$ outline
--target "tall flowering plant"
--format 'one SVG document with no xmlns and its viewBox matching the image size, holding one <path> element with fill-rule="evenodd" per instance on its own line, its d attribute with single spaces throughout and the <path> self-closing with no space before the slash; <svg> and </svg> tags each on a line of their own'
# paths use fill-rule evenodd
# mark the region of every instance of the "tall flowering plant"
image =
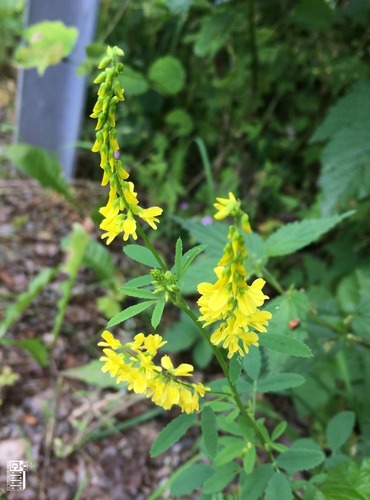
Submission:
<svg viewBox="0 0 370 500">
<path fill-rule="evenodd" d="M 215 206 L 215 220 L 231 219 L 223 251 L 214 270 L 215 281 L 198 283 L 199 315 L 191 309 L 182 294 L 180 280 L 204 246 L 195 247 L 183 255 L 181 238 L 177 242 L 173 268 L 169 268 L 153 246 L 142 225 L 146 223 L 155 231 L 163 210 L 157 206 L 142 208 L 133 183 L 120 158 L 115 119 L 116 106 L 125 99 L 119 76 L 124 69 L 120 59 L 124 52 L 118 47 L 108 47 L 106 55 L 98 66 L 101 72 L 94 81 L 99 85 L 98 98 L 91 117 L 97 119 L 96 138 L 92 150 L 100 154 L 100 165 L 103 170 L 102 185 L 109 185 L 109 193 L 106 205 L 100 209 L 103 219 L 100 226 L 107 244 L 120 235 L 124 241 L 141 237 L 146 247 L 131 245 L 139 254 L 134 259 L 152 267 L 150 274 L 132 280 L 122 288 L 126 294 L 143 300 L 118 314 L 108 324 L 109 328 L 153 306 L 152 325 L 154 329 L 159 325 L 165 305 L 169 302 L 180 308 L 192 321 L 209 346 L 225 377 L 218 382 L 205 384 L 192 381 L 194 367 L 186 362 L 175 367 L 170 357 L 159 353 L 166 342 L 159 333 L 137 333 L 131 341 L 123 342 L 106 329 L 99 344 L 103 349 L 102 370 L 118 380 L 127 383 L 128 389 L 145 396 L 166 410 L 179 406 L 181 413 L 159 435 L 152 448 L 152 456 L 161 453 L 181 437 L 191 425 L 196 424 L 199 415 L 202 438 L 200 445 L 201 453 L 192 459 L 171 486 L 171 494 L 189 493 L 202 486 L 204 494 L 213 494 L 224 490 L 226 486 L 239 492 L 242 499 L 253 480 L 253 474 L 259 460 L 271 465 L 257 476 L 263 483 L 291 492 L 290 479 L 282 473 L 275 453 L 285 454 L 287 447 L 277 441 L 284 431 L 287 423 L 281 421 L 271 434 L 263 418 L 256 418 L 256 398 L 260 361 L 260 355 L 255 352 L 253 361 L 249 362 L 248 357 L 251 346 L 259 346 L 260 336 L 269 336 L 267 329 L 273 314 L 262 307 L 269 298 L 263 290 L 266 282 L 260 277 L 248 283 L 246 237 L 252 232 L 248 217 L 232 192 L 225 198 L 216 198 Z M 254 384 L 243 383 L 241 376 L 242 368 Z M 150 498 L 160 498 L 161 489 Z M 297 356 L 299 344 L 293 344 Z M 287 345 L 286 338 L 281 345 Z"/>
</svg>

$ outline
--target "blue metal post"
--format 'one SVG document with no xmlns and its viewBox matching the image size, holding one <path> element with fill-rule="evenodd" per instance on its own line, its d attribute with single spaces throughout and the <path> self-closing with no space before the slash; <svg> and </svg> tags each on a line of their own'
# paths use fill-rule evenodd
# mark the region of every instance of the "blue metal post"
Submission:
<svg viewBox="0 0 370 500">
<path fill-rule="evenodd" d="M 26 25 L 48 20 L 53 21 L 58 20 L 62 21 L 68 26 L 75 26 L 79 32 L 78 38 L 75 46 L 67 61 L 48 68 L 43 76 L 39 76 L 35 69 L 19 70 L 17 100 L 17 128 L 15 136 L 16 142 L 23 142 L 41 147 L 52 153 L 56 154 L 62 166 L 65 177 L 69 179 L 73 177 L 76 153 L 75 144 L 79 137 L 85 101 L 87 83 L 86 78 L 75 74 L 79 63 L 85 59 L 85 47 L 93 41 L 99 4 L 99 0 L 28 0 Z"/>
</svg>

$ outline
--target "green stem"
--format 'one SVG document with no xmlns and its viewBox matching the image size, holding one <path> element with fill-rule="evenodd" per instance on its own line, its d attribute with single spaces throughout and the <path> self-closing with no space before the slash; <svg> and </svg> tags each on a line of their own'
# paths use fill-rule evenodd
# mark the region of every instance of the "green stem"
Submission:
<svg viewBox="0 0 370 500">
<path fill-rule="evenodd" d="M 281 295 L 284 295 L 286 292 L 275 277 L 270 273 L 267 268 L 263 268 L 262 271 L 263 277 L 267 279 L 265 280 L 268 281 L 270 285 L 274 287 Z"/>
<path fill-rule="evenodd" d="M 209 338 L 207 333 L 194 314 L 190 309 L 182 296 L 181 301 L 177 304 L 183 311 L 183 312 L 189 316 L 199 329 L 204 339 L 208 342 L 228 382 L 235 402 L 244 418 L 253 429 L 263 448 L 268 454 L 272 464 L 277 468 L 276 462 L 271 450 L 268 447 L 263 435 L 253 417 L 250 416 L 246 410 L 241 400 L 235 385 L 232 381 L 230 377 L 227 364 L 218 348 L 210 342 Z"/>
</svg>

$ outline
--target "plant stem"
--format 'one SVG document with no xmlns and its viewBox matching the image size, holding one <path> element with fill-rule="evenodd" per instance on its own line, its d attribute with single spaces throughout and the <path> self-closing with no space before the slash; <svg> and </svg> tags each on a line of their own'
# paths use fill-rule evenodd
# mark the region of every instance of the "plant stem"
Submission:
<svg viewBox="0 0 370 500">
<path fill-rule="evenodd" d="M 270 273 L 267 268 L 262 268 L 262 273 L 263 275 L 269 283 L 272 286 L 282 295 L 284 295 L 286 292 L 275 277 Z"/>
<path fill-rule="evenodd" d="M 252 97 L 251 102 L 254 102 L 258 89 L 258 72 L 259 68 L 257 46 L 256 38 L 255 15 L 255 0 L 249 0 L 248 16 L 249 38 L 251 57 L 251 61 L 252 89 Z"/>
</svg>

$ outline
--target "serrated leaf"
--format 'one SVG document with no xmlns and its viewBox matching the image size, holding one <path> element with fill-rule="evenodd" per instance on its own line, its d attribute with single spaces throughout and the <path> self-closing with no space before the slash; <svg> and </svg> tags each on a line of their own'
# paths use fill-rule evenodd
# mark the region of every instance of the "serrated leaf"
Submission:
<svg viewBox="0 0 370 500">
<path fill-rule="evenodd" d="M 282 391 L 302 385 L 305 381 L 304 377 L 298 374 L 292 373 L 278 373 L 271 376 L 261 379 L 258 383 L 257 390 L 264 393 L 269 392 L 278 392 Z"/>
<path fill-rule="evenodd" d="M 279 229 L 267 238 L 265 242 L 265 247 L 266 255 L 271 257 L 287 255 L 295 252 L 314 242 L 344 219 L 352 215 L 355 211 L 349 211 L 343 214 L 319 219 L 308 219 L 298 222 L 291 223 L 284 226 Z"/>
<path fill-rule="evenodd" d="M 279 352 L 293 356 L 304 357 L 311 357 L 312 355 L 311 349 L 305 344 L 299 340 L 290 336 L 273 333 L 271 334 L 261 335 L 259 339 L 260 345 L 266 348 Z"/>
<path fill-rule="evenodd" d="M 148 300 L 134 305 L 129 307 L 117 314 L 108 322 L 107 327 L 109 328 L 114 326 L 128 319 L 137 315 L 152 306 L 156 302 L 152 300 Z"/>
<path fill-rule="evenodd" d="M 196 419 L 196 414 L 195 413 L 191 414 L 182 414 L 170 422 L 160 433 L 157 437 L 151 448 L 150 452 L 150 456 L 154 457 L 164 452 L 181 438 L 193 424 Z"/>
<path fill-rule="evenodd" d="M 284 468 L 291 474 L 292 474 L 298 471 L 309 470 L 321 464 L 325 459 L 325 455 L 318 445 L 310 439 L 300 439 L 293 443 L 291 448 L 278 456 L 276 462 L 278 466 Z"/>
<path fill-rule="evenodd" d="M 70 191 L 67 183 L 62 174 L 61 166 L 55 158 L 44 150 L 35 146 L 19 143 L 7 147 L 4 152 L 8 159 L 18 167 L 22 171 L 40 183 L 44 187 L 51 189 L 60 194 L 64 195 L 72 204 L 77 204 Z"/>
<path fill-rule="evenodd" d="M 157 300 L 158 298 L 152 291 L 140 288 L 132 287 L 125 285 L 119 289 L 125 294 L 125 295 L 133 297 L 146 299 L 151 300 Z"/>
<path fill-rule="evenodd" d="M 227 224 L 216 221 L 209 225 L 205 225 L 200 222 L 181 218 L 177 216 L 173 216 L 174 220 L 181 225 L 184 229 L 188 231 L 195 240 L 207 246 L 207 253 L 211 255 L 219 258 L 222 256 L 224 247 L 227 241 L 228 228 Z"/>
<path fill-rule="evenodd" d="M 186 252 L 182 257 L 181 268 L 181 272 L 180 277 L 182 277 L 185 273 L 196 257 L 206 249 L 207 245 L 199 245 L 195 247 Z"/>
<path fill-rule="evenodd" d="M 88 384 L 92 384 L 98 387 L 103 388 L 112 388 L 121 389 L 127 386 L 126 382 L 117 384 L 116 379 L 111 377 L 108 373 L 104 373 L 101 369 L 103 365 L 101 361 L 97 360 L 93 360 L 93 361 L 81 366 L 64 370 L 60 373 L 64 376 L 69 377 L 80 380 Z"/>
<path fill-rule="evenodd" d="M 183 89 L 185 82 L 185 70 L 180 60 L 172 56 L 168 55 L 158 59 L 150 66 L 148 75 L 150 80 L 158 91 L 166 95 L 174 95 L 178 93 Z"/>
<path fill-rule="evenodd" d="M 170 487 L 171 495 L 178 496 L 186 495 L 191 493 L 195 490 L 202 486 L 203 483 L 212 475 L 213 471 L 211 467 L 205 464 L 200 463 L 192 465 L 185 469 L 175 478 Z"/>
<path fill-rule="evenodd" d="M 328 443 L 333 452 L 338 452 L 342 446 L 348 439 L 352 433 L 355 422 L 355 413 L 351 411 L 343 411 L 334 416 L 328 423 L 326 431 Z"/>
<path fill-rule="evenodd" d="M 201 413 L 201 427 L 204 444 L 207 453 L 210 458 L 214 458 L 218 450 L 218 443 L 217 420 L 214 412 L 210 406 L 205 406 Z"/>
<path fill-rule="evenodd" d="M 216 493 L 222 491 L 234 478 L 241 468 L 235 462 L 231 462 L 221 467 L 217 468 L 212 476 L 208 478 L 204 484 L 203 491 L 204 493 L 209 494 Z"/>
<path fill-rule="evenodd" d="M 163 313 L 165 305 L 166 304 L 164 299 L 160 299 L 156 304 L 153 311 L 151 321 L 151 323 L 154 329 L 158 326 L 161 320 Z"/>
<path fill-rule="evenodd" d="M 0 339 L 12 325 L 20 316 L 32 301 L 51 280 L 55 275 L 57 271 L 57 268 L 45 268 L 31 280 L 26 291 L 18 295 L 14 304 L 9 305 L 6 309 L 5 317 L 0 324 Z"/>
<path fill-rule="evenodd" d="M 29 45 L 20 47 L 15 54 L 15 61 L 17 66 L 24 68 L 37 68 L 39 75 L 43 75 L 47 67 L 53 65 L 57 64 L 72 51 L 78 36 L 78 30 L 73 26 L 66 26 L 62 21 L 45 21 L 31 25 L 24 30 L 23 35 Z"/>
<path fill-rule="evenodd" d="M 158 262 L 154 256 L 149 249 L 143 246 L 134 244 L 129 244 L 124 247 L 123 250 L 125 254 L 135 261 L 152 268 L 159 268 L 160 266 Z"/>
<path fill-rule="evenodd" d="M 327 478 L 320 485 L 320 489 L 324 496 L 325 500 L 367 500 L 370 496 L 370 459 L 366 458 L 361 464 L 353 461 L 343 463 L 333 468 L 329 469 Z"/>
<path fill-rule="evenodd" d="M 285 475 L 280 472 L 275 472 L 273 476 L 270 479 L 268 483 L 265 496 L 265 500 L 275 500 L 279 499 L 290 500 L 293 498 L 291 487 L 289 482 Z"/>
<path fill-rule="evenodd" d="M 221 10 L 216 8 L 215 12 L 211 15 L 203 18 L 200 31 L 197 36 L 194 47 L 194 51 L 196 55 L 202 57 L 214 55 L 227 41 L 235 26 L 235 22 L 239 12 L 229 9 L 223 9 Z"/>
</svg>

